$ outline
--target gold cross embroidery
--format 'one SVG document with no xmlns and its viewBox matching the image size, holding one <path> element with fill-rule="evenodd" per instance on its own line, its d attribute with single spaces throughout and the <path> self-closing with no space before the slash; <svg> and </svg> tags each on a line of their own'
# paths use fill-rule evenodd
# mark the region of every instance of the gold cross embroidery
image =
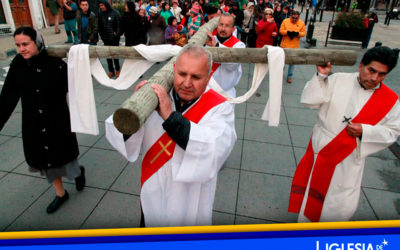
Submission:
<svg viewBox="0 0 400 250">
<path fill-rule="evenodd" d="M 168 147 L 172 142 L 172 140 L 169 140 L 167 144 L 164 146 L 160 140 L 159 143 L 161 147 L 161 149 L 157 154 L 150 162 L 150 164 L 153 164 L 156 159 L 164 152 L 169 156 L 172 154 L 168 151 Z"/>
</svg>

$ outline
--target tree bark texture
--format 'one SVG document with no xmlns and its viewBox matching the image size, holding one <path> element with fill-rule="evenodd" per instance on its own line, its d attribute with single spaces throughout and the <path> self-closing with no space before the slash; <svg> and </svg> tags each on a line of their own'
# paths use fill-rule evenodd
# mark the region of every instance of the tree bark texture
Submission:
<svg viewBox="0 0 400 250">
<path fill-rule="evenodd" d="M 162 85 L 168 93 L 172 89 L 174 81 L 173 65 L 176 60 L 176 55 L 163 67 L 149 79 L 147 84 L 137 91 L 123 103 L 121 107 L 114 112 L 113 120 L 114 124 L 119 131 L 124 134 L 130 135 L 136 132 L 143 125 L 146 120 L 157 107 L 158 105 L 158 99 L 150 84 L 155 83 Z M 217 27 L 218 19 L 212 19 L 207 24 L 203 25 L 189 41 L 190 44 L 195 44 L 203 46 L 208 38 L 206 31 L 212 31 Z"/>
<path fill-rule="evenodd" d="M 285 53 L 285 64 L 296 64 L 321 65 L 329 62 L 333 65 L 349 66 L 354 65 L 357 59 L 357 52 L 352 50 L 304 49 L 284 49 Z M 268 63 L 267 52 L 267 47 L 261 48 L 230 48 L 208 47 L 206 48 L 212 53 L 213 61 L 218 63 L 229 62 L 252 63 Z M 135 59 L 144 59 L 134 48 L 121 46 L 120 47 L 112 46 L 89 46 L 89 57 L 94 58 L 112 58 Z M 54 45 L 48 47 L 47 50 L 49 55 L 57 57 L 65 57 L 70 48 L 70 45 Z M 195 35 L 199 33 L 198 31 Z"/>
</svg>

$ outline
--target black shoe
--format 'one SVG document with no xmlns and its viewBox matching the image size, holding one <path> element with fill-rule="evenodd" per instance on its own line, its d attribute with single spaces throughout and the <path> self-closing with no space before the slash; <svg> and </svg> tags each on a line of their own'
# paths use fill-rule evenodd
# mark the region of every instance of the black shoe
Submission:
<svg viewBox="0 0 400 250">
<path fill-rule="evenodd" d="M 61 197 L 56 196 L 54 200 L 51 202 L 47 208 L 47 213 L 49 213 L 50 214 L 55 212 L 63 203 L 69 199 L 69 195 L 67 191 L 65 189 L 65 194 Z"/>
<path fill-rule="evenodd" d="M 76 189 L 79 191 L 83 190 L 84 187 L 86 182 L 85 175 L 85 170 L 83 166 L 80 166 L 81 173 L 80 176 L 79 176 L 75 178 Z"/>
</svg>

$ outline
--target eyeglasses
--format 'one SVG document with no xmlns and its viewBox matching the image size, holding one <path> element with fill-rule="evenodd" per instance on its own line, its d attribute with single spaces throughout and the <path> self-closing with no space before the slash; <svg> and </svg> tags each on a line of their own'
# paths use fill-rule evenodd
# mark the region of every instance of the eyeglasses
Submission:
<svg viewBox="0 0 400 250">
<path fill-rule="evenodd" d="M 264 14 L 266 15 L 273 16 L 271 15 L 273 14 L 269 13 Z"/>
</svg>

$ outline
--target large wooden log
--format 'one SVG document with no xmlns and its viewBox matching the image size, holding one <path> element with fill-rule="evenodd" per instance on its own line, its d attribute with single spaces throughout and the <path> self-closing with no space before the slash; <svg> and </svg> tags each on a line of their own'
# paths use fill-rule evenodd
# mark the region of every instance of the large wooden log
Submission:
<svg viewBox="0 0 400 250">
<path fill-rule="evenodd" d="M 285 64 L 307 64 L 312 65 L 325 64 L 329 61 L 333 65 L 352 66 L 357 60 L 357 52 L 352 50 L 306 49 L 284 49 L 285 53 Z M 208 47 L 206 48 L 211 52 L 214 62 L 229 62 L 252 63 L 268 63 L 267 52 L 267 48 L 230 48 Z M 133 47 L 99 46 L 89 46 L 89 56 L 92 58 L 112 58 L 135 59 L 144 59 Z M 59 57 L 65 57 L 70 48 L 70 45 L 54 45 L 48 47 L 47 50 L 49 55 Z"/>
<path fill-rule="evenodd" d="M 130 135 L 134 133 L 143 125 L 146 120 L 158 105 L 158 98 L 150 86 L 153 82 L 161 85 L 169 92 L 173 85 L 174 80 L 173 69 L 173 65 L 176 60 L 174 56 L 171 60 L 149 79 L 147 84 L 137 91 L 128 99 L 123 103 L 121 107 L 114 112 L 113 120 L 116 127 L 121 133 Z M 201 46 L 205 43 L 208 37 L 206 31 L 211 31 L 215 29 L 218 23 L 218 19 L 212 19 L 207 24 L 203 25 L 189 41 L 189 43 L 197 44 Z"/>
</svg>

